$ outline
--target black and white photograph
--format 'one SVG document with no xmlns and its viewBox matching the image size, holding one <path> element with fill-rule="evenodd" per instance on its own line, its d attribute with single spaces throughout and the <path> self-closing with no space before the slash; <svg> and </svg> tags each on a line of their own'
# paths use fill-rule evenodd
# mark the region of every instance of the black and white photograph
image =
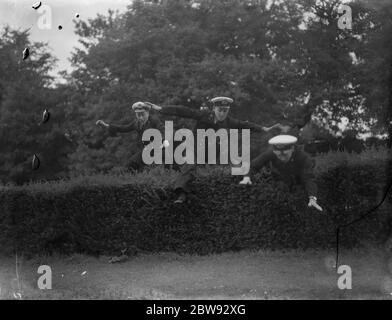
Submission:
<svg viewBox="0 0 392 320">
<path fill-rule="evenodd" d="M 251 313 L 250 303 L 272 300 L 392 300 L 392 0 L 0 0 L 0 300 L 127 300 L 138 305 L 138 312 L 147 319 L 228 316 L 244 318 Z"/>
</svg>

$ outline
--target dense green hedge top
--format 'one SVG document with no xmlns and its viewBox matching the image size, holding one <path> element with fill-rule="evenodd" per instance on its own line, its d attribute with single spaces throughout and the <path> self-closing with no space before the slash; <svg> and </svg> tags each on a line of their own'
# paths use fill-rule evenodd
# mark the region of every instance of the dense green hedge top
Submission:
<svg viewBox="0 0 392 320">
<path fill-rule="evenodd" d="M 108 186 L 109 187 L 129 185 L 141 186 L 154 189 L 170 188 L 173 185 L 178 173 L 172 170 L 165 169 L 162 167 L 151 167 L 142 172 L 132 174 L 128 172 L 119 172 L 111 174 L 106 174 L 87 176 L 79 176 L 64 180 L 48 182 L 48 181 L 35 182 L 21 186 L 11 186 L 13 185 L 0 186 L 0 191 L 8 191 L 12 190 L 17 191 L 23 191 L 31 193 L 42 193 L 65 192 L 80 187 Z M 351 154 L 344 152 L 332 152 L 315 157 L 316 162 L 315 173 L 319 175 L 333 168 L 341 166 L 345 167 L 362 166 L 368 165 L 377 167 L 381 175 L 387 167 L 387 164 L 392 158 L 390 150 L 383 148 L 371 148 L 360 154 Z M 230 167 L 209 166 L 198 171 L 201 176 L 213 176 L 230 175 Z"/>
<path fill-rule="evenodd" d="M 228 168 L 202 169 L 194 182 L 195 192 L 191 194 L 188 203 L 180 206 L 173 204 L 174 196 L 171 186 L 178 173 L 160 168 L 135 175 L 82 177 L 66 182 L 37 184 L 20 187 L 4 187 L 0 195 L 0 252 L 13 252 L 15 248 L 29 254 L 55 252 L 73 253 L 77 252 L 93 254 L 116 253 L 125 248 L 154 252 L 168 251 L 172 252 L 205 254 L 243 249 L 316 248 L 335 247 L 336 227 L 356 219 L 379 203 L 382 198 L 392 165 L 388 158 L 375 153 L 362 156 L 362 162 L 357 157 L 346 155 L 325 156 L 318 159 L 317 182 L 320 192 L 319 201 L 325 210 L 322 214 L 308 208 L 306 195 L 299 189 L 292 192 L 273 180 L 267 169 L 256 175 L 252 186 L 238 186 L 240 178 L 231 176 Z M 346 246 L 353 246 L 369 240 L 379 241 L 389 235 L 391 226 L 391 206 L 388 202 L 367 219 L 344 231 L 341 242 Z"/>
</svg>

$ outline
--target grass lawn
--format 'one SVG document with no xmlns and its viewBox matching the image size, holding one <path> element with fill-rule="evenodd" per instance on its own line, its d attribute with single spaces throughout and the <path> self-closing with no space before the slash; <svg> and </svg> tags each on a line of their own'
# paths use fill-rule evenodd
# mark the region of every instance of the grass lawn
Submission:
<svg viewBox="0 0 392 320">
<path fill-rule="evenodd" d="M 209 256 L 182 256 L 171 254 L 142 255 L 120 264 L 108 264 L 109 257 L 101 257 L 97 258 L 79 255 L 64 257 L 35 258 L 30 260 L 20 259 L 20 264 L 18 269 L 20 290 L 22 299 L 390 299 L 392 291 L 392 273 L 388 266 L 388 259 L 381 249 L 368 248 L 342 253 L 340 265 L 349 265 L 352 269 L 352 290 L 340 291 L 337 285 L 339 275 L 333 267 L 334 261 L 334 253 L 317 251 L 295 252 L 243 252 Z M 15 257 L 0 258 L 0 299 L 15 299 L 14 293 L 19 291 L 16 278 Z M 38 290 L 37 285 L 38 275 L 37 270 L 40 265 L 49 265 L 52 270 L 52 290 Z"/>
</svg>

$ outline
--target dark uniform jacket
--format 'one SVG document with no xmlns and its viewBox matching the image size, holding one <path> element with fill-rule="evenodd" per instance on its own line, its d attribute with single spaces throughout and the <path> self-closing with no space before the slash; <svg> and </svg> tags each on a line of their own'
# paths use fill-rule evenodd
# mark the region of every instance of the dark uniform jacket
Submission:
<svg viewBox="0 0 392 320">
<path fill-rule="evenodd" d="M 292 157 L 288 163 L 284 163 L 278 159 L 271 149 L 263 153 L 252 161 L 249 174 L 253 175 L 264 166 L 269 166 L 274 177 L 284 181 L 291 187 L 296 184 L 299 184 L 303 186 L 309 196 L 317 196 L 317 186 L 315 182 L 315 177 L 313 171 L 314 163 L 308 154 L 303 151 L 301 147 L 297 146 L 296 147 Z"/>
<path fill-rule="evenodd" d="M 108 129 L 110 135 L 115 135 L 118 133 L 123 133 L 136 132 L 138 137 L 138 147 L 143 148 L 151 142 L 147 141 L 142 141 L 142 137 L 145 130 L 152 129 L 157 129 L 163 132 L 163 126 L 161 122 L 158 117 L 152 117 L 151 114 L 148 120 L 143 126 L 140 122 L 136 120 L 131 123 L 127 125 L 109 125 Z"/>
<path fill-rule="evenodd" d="M 194 133 L 198 129 L 211 129 L 215 130 L 224 129 L 249 129 L 253 130 L 257 132 L 264 132 L 262 126 L 247 121 L 243 121 L 228 117 L 223 121 L 219 122 L 215 122 L 215 116 L 213 111 L 207 110 L 197 110 L 182 106 L 166 106 L 162 108 L 161 113 L 168 115 L 181 117 L 193 119 L 197 121 L 193 129 Z"/>
<path fill-rule="evenodd" d="M 161 113 L 168 115 L 175 116 L 197 120 L 192 130 L 195 138 L 198 129 L 205 130 L 211 129 L 215 131 L 222 129 L 249 129 L 256 132 L 264 132 L 263 127 L 259 125 L 246 121 L 238 120 L 228 116 L 224 121 L 216 121 L 214 112 L 210 110 L 197 110 L 182 106 L 166 106 L 162 108 Z M 221 142 L 217 139 L 215 146 L 216 148 L 216 163 L 219 164 L 220 162 L 221 146 Z M 209 148 L 214 147 L 214 144 L 210 144 L 209 140 L 209 144 L 204 146 L 205 148 L 205 161 L 208 162 L 208 153 Z M 197 147 L 195 142 L 195 148 L 194 152 L 197 153 Z M 197 141 L 197 143 L 202 144 L 205 142 L 203 141 Z M 228 134 L 229 137 L 229 131 Z"/>
</svg>

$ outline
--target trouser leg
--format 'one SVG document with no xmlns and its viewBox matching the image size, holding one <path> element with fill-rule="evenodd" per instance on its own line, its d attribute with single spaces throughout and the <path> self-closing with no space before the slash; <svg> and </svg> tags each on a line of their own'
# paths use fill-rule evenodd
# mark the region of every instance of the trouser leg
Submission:
<svg viewBox="0 0 392 320">
<path fill-rule="evenodd" d="M 174 188 L 177 193 L 186 192 L 184 193 L 189 193 L 191 190 L 191 186 L 190 186 L 195 176 L 197 166 L 194 164 L 186 164 L 182 166 L 180 175 L 176 179 Z"/>
<path fill-rule="evenodd" d="M 144 167 L 144 163 L 142 157 L 142 151 L 138 151 L 134 156 L 133 155 L 129 161 L 127 166 L 128 170 L 133 171 L 137 171 L 143 168 Z"/>
</svg>

